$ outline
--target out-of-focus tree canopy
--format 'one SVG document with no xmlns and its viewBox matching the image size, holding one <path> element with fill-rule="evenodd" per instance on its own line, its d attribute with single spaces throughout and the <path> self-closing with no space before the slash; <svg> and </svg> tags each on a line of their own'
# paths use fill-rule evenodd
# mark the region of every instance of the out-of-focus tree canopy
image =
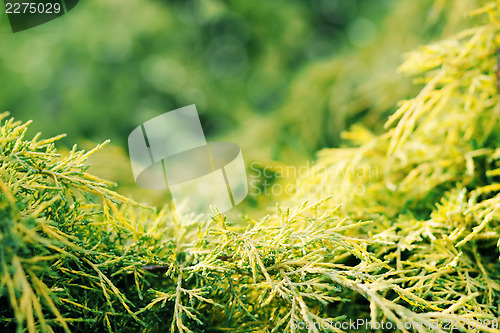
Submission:
<svg viewBox="0 0 500 333">
<path fill-rule="evenodd" d="M 254 115 L 274 113 L 286 100 L 292 83 L 302 69 L 313 63 L 338 56 L 350 49 L 365 48 L 376 43 L 380 34 L 379 23 L 393 8 L 393 1 L 385 0 L 327 0 L 254 2 L 234 1 L 155 1 L 125 2 L 117 0 L 94 1 L 84 0 L 67 15 L 34 29 L 12 35 L 5 15 L 0 16 L 0 31 L 2 42 L 0 53 L 0 70 L 2 81 L 0 92 L 0 109 L 9 111 L 19 119 L 34 119 L 47 136 L 58 133 L 63 129 L 70 135 L 68 142 L 84 137 L 99 141 L 109 138 L 123 145 L 129 132 L 140 123 L 164 112 L 193 103 L 197 105 L 206 133 L 210 135 L 236 132 L 246 127 L 248 118 Z"/>
</svg>

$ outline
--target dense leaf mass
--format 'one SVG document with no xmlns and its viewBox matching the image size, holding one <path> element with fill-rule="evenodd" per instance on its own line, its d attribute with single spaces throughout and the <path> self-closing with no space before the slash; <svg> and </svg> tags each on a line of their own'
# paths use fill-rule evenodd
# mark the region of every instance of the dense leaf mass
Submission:
<svg viewBox="0 0 500 333">
<path fill-rule="evenodd" d="M 196 332 L 219 331 L 243 332 L 350 331 L 349 327 L 334 324 L 357 319 L 391 323 L 393 332 L 447 332 L 452 326 L 462 331 L 498 332 L 500 293 L 500 147 L 497 63 L 500 22 L 500 2 L 494 1 L 474 10 L 469 17 L 472 27 L 448 39 L 424 47 L 410 54 L 401 68 L 424 86 L 416 97 L 402 102 L 386 124 L 386 132 L 378 136 L 359 126 L 344 133 L 344 139 L 352 141 L 355 147 L 321 150 L 318 162 L 302 180 L 292 201 L 278 205 L 275 213 L 257 220 L 248 217 L 232 221 L 221 215 L 202 222 L 189 215 L 177 216 L 169 206 L 157 211 L 140 205 L 108 189 L 111 184 L 87 173 L 86 159 L 93 153 L 74 149 L 66 156 L 59 155 L 53 145 L 57 138 L 42 140 L 39 135 L 30 140 L 25 138 L 27 125 L 5 118 L 0 129 L 0 326 L 3 331 Z M 367 324 L 359 330 L 371 331 Z"/>
</svg>

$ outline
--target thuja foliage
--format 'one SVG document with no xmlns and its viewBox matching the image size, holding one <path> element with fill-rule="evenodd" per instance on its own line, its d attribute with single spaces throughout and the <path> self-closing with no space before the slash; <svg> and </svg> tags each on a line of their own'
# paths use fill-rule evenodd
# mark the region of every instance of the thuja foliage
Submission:
<svg viewBox="0 0 500 333">
<path fill-rule="evenodd" d="M 393 320 L 419 316 L 454 319 L 459 322 L 491 319 L 500 317 L 500 267 L 499 258 L 500 236 L 500 124 L 498 55 L 500 19 L 499 2 L 490 2 L 470 13 L 472 27 L 446 40 L 426 46 L 410 54 L 400 70 L 415 77 L 415 81 L 425 86 L 415 98 L 401 102 L 398 109 L 388 120 L 385 134 L 377 136 L 359 126 L 344 134 L 345 139 L 351 140 L 357 147 L 321 151 L 317 165 L 303 181 L 297 198 L 314 200 L 333 188 L 336 192 L 329 205 L 343 204 L 342 213 L 348 217 L 374 221 L 359 230 L 369 238 L 387 242 L 385 246 L 369 247 L 377 259 L 390 266 L 391 275 L 370 275 L 362 284 L 365 289 L 384 297 L 391 306 L 381 306 L 368 297 L 373 310 L 372 318 L 383 317 Z M 405 308 L 397 311 L 396 304 Z M 498 331 L 492 328 L 482 331 Z"/>
<path fill-rule="evenodd" d="M 115 241 L 120 239 L 119 229 L 115 237 L 107 234 L 105 230 L 112 230 L 116 225 L 114 214 L 119 217 L 117 204 L 126 202 L 130 204 L 134 203 L 108 189 L 109 184 L 85 172 L 86 168 L 83 163 L 92 152 L 77 151 L 75 147 L 65 159 L 55 152 L 54 142 L 63 136 L 41 140 L 39 133 L 31 140 L 23 139 L 29 123 L 24 124 L 8 119 L 0 129 L 1 150 L 0 155 L 0 217 L 0 296 L 2 300 L 0 308 L 0 327 L 19 331 L 52 331 L 51 328 L 59 327 L 67 331 L 76 326 L 91 326 L 98 321 L 110 321 L 109 316 L 114 313 L 118 322 L 129 319 L 115 313 L 114 307 L 120 304 L 121 309 L 135 319 L 128 301 L 107 276 L 111 262 L 122 258 L 113 254 L 117 249 Z M 8 115 L 2 114 L 0 120 Z"/>
<path fill-rule="evenodd" d="M 0 131 L 2 141 L 0 195 L 2 223 L 1 227 L 0 324 L 5 330 L 34 332 L 108 330 L 112 332 L 128 332 L 135 329 L 157 332 L 174 331 L 184 332 L 227 329 L 244 331 L 267 330 L 282 331 L 298 320 L 318 321 L 321 312 L 335 314 L 338 310 L 329 309 L 334 303 L 349 301 L 342 286 L 356 288 L 348 277 L 366 273 L 377 268 L 380 263 L 366 250 L 367 246 L 379 242 L 349 237 L 349 232 L 365 223 L 353 223 L 335 216 L 335 210 L 322 210 L 319 203 L 312 205 L 301 205 L 294 211 L 279 209 L 277 215 L 258 221 L 248 219 L 245 228 L 233 226 L 221 216 L 209 221 L 196 223 L 178 219 L 168 214 L 168 209 L 155 213 L 109 190 L 109 184 L 86 173 L 85 159 L 93 152 L 72 150 L 67 158 L 58 155 L 53 144 L 58 138 L 40 140 L 38 134 L 32 141 L 24 138 L 28 125 L 10 120 L 5 121 Z M 346 268 L 341 262 L 355 255 L 365 259 L 363 266 Z"/>
<path fill-rule="evenodd" d="M 234 227 L 221 216 L 209 221 L 196 223 L 178 219 L 166 213 L 168 209 L 155 213 L 109 190 L 109 184 L 86 173 L 85 159 L 93 152 L 72 150 L 67 158 L 57 155 L 53 142 L 59 138 L 26 140 L 24 136 L 28 125 L 8 119 L 1 128 L 1 228 L 0 323 L 5 330 L 34 332 L 103 330 L 128 332 L 134 329 L 157 332 L 174 331 L 184 332 L 227 329 L 245 331 L 266 330 L 283 331 L 295 321 L 317 322 L 326 312 L 338 317 L 336 309 L 330 309 L 335 303 L 350 301 L 344 288 L 357 288 L 349 277 L 366 274 L 382 264 L 367 251 L 367 246 L 382 242 L 352 238 L 348 233 L 364 224 L 338 218 L 333 210 L 320 210 L 321 203 L 300 206 L 294 211 L 278 209 L 277 215 L 258 221 L 248 219 L 245 227 Z M 363 258 L 363 265 L 347 268 L 341 263 L 351 257 Z"/>
<path fill-rule="evenodd" d="M 343 51 L 335 56 L 310 64 L 298 72 L 290 85 L 290 91 L 282 106 L 278 107 L 277 112 L 262 119 L 253 119 L 245 122 L 244 128 L 238 128 L 234 139 L 251 137 L 253 140 L 241 140 L 247 157 L 262 161 L 269 157 L 294 164 L 302 162 L 305 156 L 313 157 L 318 149 L 328 147 L 338 147 L 341 142 L 340 133 L 355 123 L 363 123 L 377 133 L 382 133 L 385 119 L 396 110 L 395 101 L 413 96 L 418 92 L 418 88 L 409 81 L 404 79 L 396 70 L 401 61 L 401 54 L 418 46 L 443 36 L 447 36 L 462 29 L 465 22 L 464 14 L 470 11 L 474 4 L 471 0 L 452 1 L 441 0 L 395 1 L 391 3 L 391 9 L 377 25 L 378 35 L 371 45 Z M 267 136 L 272 131 L 275 139 L 270 143 Z M 370 35 L 364 31 L 359 36 Z"/>
<path fill-rule="evenodd" d="M 500 17 L 499 2 L 492 2 L 472 12 L 470 20 L 475 26 L 447 40 L 421 48 L 410 55 L 401 68 L 425 86 L 416 98 L 402 102 L 387 124 L 387 132 L 379 137 L 358 126 L 343 135 L 356 147 L 321 151 L 318 163 L 297 190 L 295 209 L 277 207 L 276 213 L 259 220 L 228 221 L 222 214 L 202 222 L 189 215 L 176 216 L 168 206 L 158 211 L 141 206 L 109 189 L 110 184 L 87 173 L 86 159 L 92 154 L 74 149 L 66 157 L 56 154 L 54 139 L 24 138 L 27 125 L 7 119 L 0 128 L 0 217 L 0 327 L 5 331 L 209 332 L 214 331 L 248 332 L 343 331 L 333 324 L 356 318 L 400 324 L 398 331 L 444 332 L 454 325 L 460 331 L 475 331 L 498 332 L 491 321 L 500 317 L 500 265 L 499 261 L 500 217 L 500 141 L 498 91 L 496 68 Z"/>
</svg>

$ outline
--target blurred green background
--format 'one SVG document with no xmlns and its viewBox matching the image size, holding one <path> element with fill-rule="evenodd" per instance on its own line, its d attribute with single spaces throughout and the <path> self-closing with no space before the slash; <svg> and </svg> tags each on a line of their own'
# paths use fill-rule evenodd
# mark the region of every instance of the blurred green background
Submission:
<svg viewBox="0 0 500 333">
<path fill-rule="evenodd" d="M 241 145 L 247 164 L 258 161 L 266 165 L 283 163 L 299 165 L 312 158 L 318 149 L 342 145 L 340 132 L 358 122 L 376 132 L 380 131 L 387 115 L 396 109 L 395 101 L 409 97 L 416 91 L 409 80 L 399 76 L 396 70 L 405 52 L 453 30 L 455 19 L 450 19 L 447 26 L 443 26 L 443 16 L 448 16 L 444 0 L 292 0 L 258 1 L 186 0 L 166 1 L 81 0 L 76 8 L 59 19 L 30 30 L 12 34 L 5 14 L 0 15 L 0 109 L 9 111 L 18 120 L 35 120 L 30 133 L 41 131 L 45 137 L 63 133 L 69 134 L 62 142 L 69 147 L 76 142 L 86 148 L 110 138 L 113 143 L 93 158 L 93 172 L 121 184 L 124 194 L 142 198 L 152 195 L 135 187 L 126 153 L 127 134 L 141 123 L 165 112 L 190 104 L 196 104 L 208 140 L 227 140 Z M 467 5 L 467 1 L 462 1 L 454 7 Z"/>
</svg>

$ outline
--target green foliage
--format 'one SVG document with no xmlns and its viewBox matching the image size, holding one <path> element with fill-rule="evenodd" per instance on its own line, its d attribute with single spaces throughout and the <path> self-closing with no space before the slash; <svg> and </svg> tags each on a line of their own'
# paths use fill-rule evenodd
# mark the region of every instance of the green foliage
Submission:
<svg viewBox="0 0 500 333">
<path fill-rule="evenodd" d="M 400 70 L 415 76 L 416 82 L 425 84 L 416 98 L 400 102 L 399 109 L 388 119 L 386 133 L 377 137 L 359 125 L 343 136 L 353 141 L 359 148 L 323 150 L 320 155 L 319 161 L 302 183 L 296 200 L 314 200 L 337 185 L 332 205 L 343 203 L 343 213 L 355 218 L 375 220 L 364 231 L 369 237 L 393 243 L 375 250 L 376 257 L 400 272 L 396 280 L 385 279 L 383 284 L 390 283 L 395 293 L 389 296 L 390 300 L 423 313 L 444 316 L 453 315 L 461 320 L 468 317 L 475 320 L 498 318 L 500 297 L 499 272 L 500 220 L 499 147 L 500 140 L 498 96 L 497 58 L 499 19 L 498 2 L 492 2 L 472 12 L 468 20 L 476 25 L 446 40 L 423 47 L 410 54 Z M 380 307 L 381 312 L 390 319 L 388 312 Z"/>
<path fill-rule="evenodd" d="M 396 1 L 390 4 L 390 11 L 375 25 L 376 33 L 370 43 L 352 48 L 342 48 L 340 52 L 334 56 L 310 63 L 299 71 L 290 84 L 289 93 L 275 113 L 264 117 L 255 117 L 245 122 L 245 127 L 237 131 L 231 139 L 242 144 L 247 155 L 260 161 L 270 158 L 294 164 L 303 160 L 305 156 L 313 157 L 317 150 L 327 147 L 338 147 L 346 142 L 341 140 L 341 133 L 352 126 L 362 124 L 368 127 L 377 133 L 383 133 L 383 125 L 386 118 L 396 110 L 395 101 L 409 98 L 417 93 L 418 89 L 395 70 L 402 60 L 401 54 L 441 36 L 446 36 L 467 24 L 463 17 L 474 4 L 468 0 L 454 2 L 427 0 L 421 1 Z M 362 21 L 371 15 L 364 13 L 356 19 Z M 357 34 L 365 37 L 371 33 L 365 29 Z M 268 135 L 273 132 L 274 141 L 269 144 Z M 241 140 L 250 136 L 252 140 Z"/>
<path fill-rule="evenodd" d="M 0 72 L 5 83 L 0 91 L 0 109 L 11 111 L 20 120 L 34 119 L 42 131 L 50 135 L 59 134 L 62 127 L 71 137 L 64 140 L 69 146 L 82 137 L 96 141 L 106 138 L 125 146 L 128 134 L 138 124 L 170 110 L 190 104 L 197 104 L 206 133 L 219 135 L 224 131 L 241 129 L 245 119 L 252 115 L 273 112 L 282 102 L 297 68 L 323 57 L 335 54 L 349 42 L 342 33 L 357 15 L 365 15 L 371 21 L 383 16 L 389 7 L 386 0 L 313 1 L 287 0 L 252 2 L 213 0 L 169 1 L 147 0 L 129 3 L 117 0 L 82 1 L 67 15 L 32 30 L 16 34 L 10 33 L 6 15 L 0 15 L 0 30 L 3 46 L 0 52 Z"/>
<path fill-rule="evenodd" d="M 496 64 L 500 22 L 499 1 L 474 10 L 469 18 L 472 28 L 410 54 L 401 68 L 425 86 L 415 98 L 403 101 L 386 125 L 387 132 L 378 136 L 358 125 L 343 135 L 357 147 L 324 150 L 290 203 L 296 209 L 277 207 L 277 212 L 259 220 L 246 217 L 231 222 L 219 214 L 211 220 L 199 221 L 194 216 L 176 216 L 168 206 L 158 211 L 140 205 L 110 190 L 110 184 L 87 173 L 86 159 L 93 153 L 74 149 L 65 157 L 56 154 L 54 139 L 24 139 L 27 125 L 8 120 L 0 127 L 0 218 L 0 328 L 11 331 L 26 331 L 194 332 L 217 331 L 252 332 L 291 332 L 298 321 L 307 324 L 309 333 L 322 331 L 317 324 L 360 318 L 381 322 L 423 324 L 398 331 L 447 332 L 446 328 L 432 325 L 436 321 L 461 327 L 460 331 L 475 332 L 474 326 L 500 317 L 500 266 L 499 257 L 500 235 L 500 139 Z M 482 328 L 482 332 L 498 332 L 498 328 Z"/>
<path fill-rule="evenodd" d="M 126 202 L 130 204 L 135 203 L 107 189 L 110 184 L 85 172 L 87 167 L 82 164 L 92 152 L 77 151 L 75 146 L 66 159 L 57 154 L 53 143 L 63 136 L 40 141 L 39 133 L 31 140 L 23 139 L 29 123 L 24 124 L 8 119 L 0 129 L 1 143 L 0 195 L 1 215 L 0 252 L 0 296 L 3 300 L 1 310 L 1 325 L 5 328 L 16 328 L 19 333 L 25 328 L 30 332 L 40 331 L 51 331 L 50 327 L 62 327 L 66 332 L 75 325 L 92 325 L 97 319 L 106 320 L 117 305 L 135 319 L 124 296 L 102 272 L 108 271 L 108 261 L 113 259 L 114 239 L 103 231 L 113 227 L 106 218 L 109 209 L 116 210 L 116 204 Z M 104 223 L 109 225 L 105 227 L 99 227 Z"/>
<path fill-rule="evenodd" d="M 339 285 L 354 288 L 348 280 L 354 271 L 340 264 L 351 256 L 371 263 L 368 272 L 378 266 L 366 249 L 366 245 L 378 242 L 347 237 L 350 231 L 361 226 L 333 216 L 334 211 L 321 211 L 320 204 L 298 207 L 294 212 L 278 210 L 278 215 L 259 221 L 248 220 L 247 226 L 233 226 L 221 217 L 202 223 L 170 217 L 162 211 L 154 215 L 151 210 L 136 207 L 126 199 L 110 191 L 104 182 L 86 173 L 85 160 L 92 152 L 72 150 L 66 159 L 56 153 L 53 142 L 59 138 L 24 140 L 27 124 L 14 123 L 10 118 L 2 127 L 2 194 L 1 297 L 8 300 L 1 309 L 1 321 L 5 328 L 34 331 L 51 331 L 58 326 L 68 330 L 84 331 L 107 328 L 111 331 L 129 331 L 134 327 L 147 331 L 164 331 L 169 327 L 174 331 L 187 332 L 204 328 L 250 331 L 267 327 L 279 330 L 302 318 L 309 322 L 318 321 L 317 308 L 327 309 L 330 302 L 345 302 Z M 329 264 L 322 262 L 327 257 Z M 102 203 L 91 203 L 99 199 Z"/>
</svg>

